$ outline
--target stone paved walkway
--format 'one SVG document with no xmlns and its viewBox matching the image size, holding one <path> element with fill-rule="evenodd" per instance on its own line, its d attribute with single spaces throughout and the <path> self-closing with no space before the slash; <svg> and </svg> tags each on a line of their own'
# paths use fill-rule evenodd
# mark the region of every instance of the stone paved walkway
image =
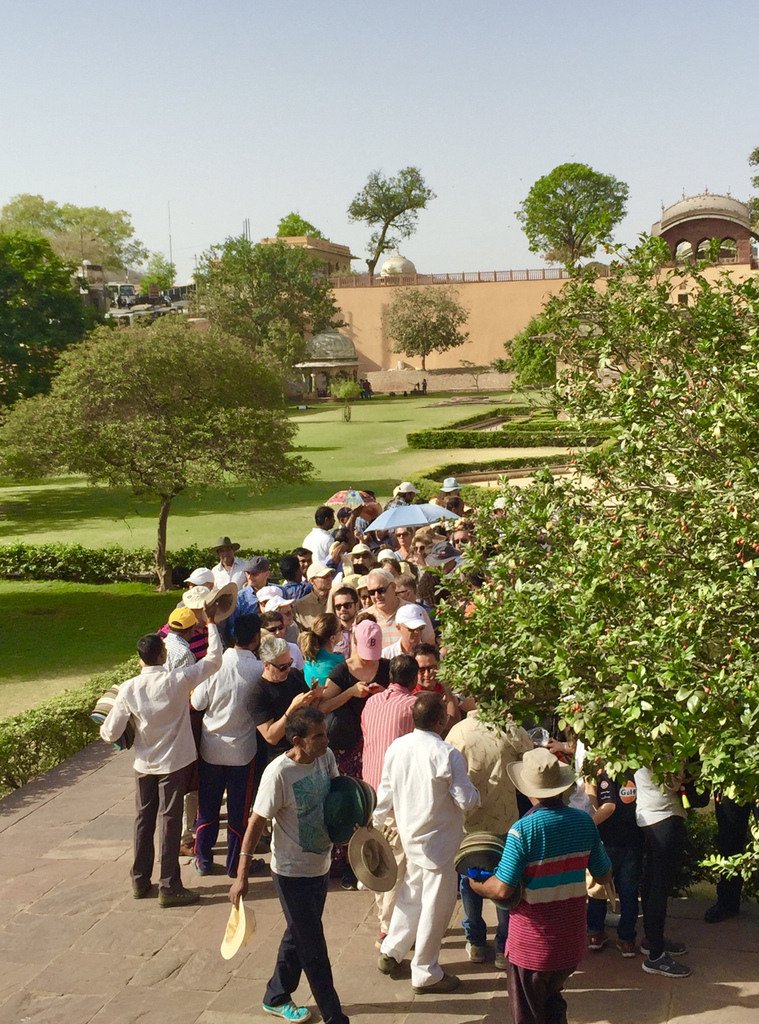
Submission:
<svg viewBox="0 0 759 1024">
<path fill-rule="evenodd" d="M 252 880 L 257 928 L 252 944 L 230 961 L 223 961 L 218 951 L 229 910 L 226 875 L 197 878 L 189 861 L 183 868 L 185 885 L 201 887 L 204 897 L 197 906 L 162 911 L 155 900 L 133 901 L 129 879 L 133 803 L 131 757 L 96 743 L 39 781 L 0 802 L 0 1024 L 257 1024 L 274 1019 L 261 1013 L 260 1002 L 283 927 L 283 919 L 268 876 Z M 643 974 L 639 958 L 630 962 L 609 949 L 586 960 L 569 984 L 570 1020 L 575 1024 L 759 1024 L 759 911 L 752 905 L 736 920 L 709 927 L 700 920 L 705 904 L 694 900 L 672 903 L 670 937 L 689 942 L 693 978 L 676 982 Z M 337 886 L 329 894 L 324 922 L 338 991 L 353 1024 L 505 1024 L 509 1020 L 504 980 L 491 964 L 467 964 L 458 908 L 444 944 L 442 962 L 462 977 L 462 989 L 448 996 L 413 996 L 408 974 L 395 981 L 376 971 L 375 920 L 367 892 L 344 892 Z M 303 985 L 297 999 L 314 1007 L 309 990 Z"/>
</svg>

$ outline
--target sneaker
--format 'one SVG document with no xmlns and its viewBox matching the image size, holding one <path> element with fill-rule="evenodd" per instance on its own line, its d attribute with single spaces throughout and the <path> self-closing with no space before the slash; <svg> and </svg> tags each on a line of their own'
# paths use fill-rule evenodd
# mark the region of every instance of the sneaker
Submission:
<svg viewBox="0 0 759 1024">
<path fill-rule="evenodd" d="M 460 984 L 460 980 L 457 976 L 444 973 L 443 977 L 438 981 L 431 985 L 423 986 L 412 986 L 414 994 L 424 994 L 447 993 L 451 992 L 458 988 Z"/>
<path fill-rule="evenodd" d="M 618 939 L 616 942 L 616 946 L 624 958 L 631 958 L 637 956 L 637 949 L 635 943 L 626 942 Z"/>
<path fill-rule="evenodd" d="M 377 965 L 380 972 L 385 975 L 389 975 L 401 966 L 401 962 L 389 955 L 380 952 Z"/>
<path fill-rule="evenodd" d="M 198 876 L 207 876 L 212 874 L 213 870 L 213 862 L 205 866 L 201 865 L 199 858 L 195 857 L 193 861 L 195 871 Z"/>
<path fill-rule="evenodd" d="M 691 970 L 686 964 L 678 963 L 667 953 L 663 952 L 660 957 L 653 959 L 648 955 L 641 965 L 644 972 L 658 974 L 673 978 L 685 978 L 691 976 Z"/>
<path fill-rule="evenodd" d="M 467 942 L 465 946 L 469 961 L 475 963 L 481 963 L 485 962 L 487 952 L 486 947 L 477 945 Z"/>
<path fill-rule="evenodd" d="M 686 944 L 675 942 L 665 939 L 664 942 L 664 952 L 670 956 L 675 957 L 685 955 L 687 952 Z M 640 950 L 641 954 L 647 957 L 650 955 L 650 945 L 645 938 L 641 943 Z"/>
<path fill-rule="evenodd" d="M 718 923 L 736 916 L 739 914 L 739 910 L 728 908 L 718 902 L 705 911 L 703 918 L 706 923 Z"/>
<path fill-rule="evenodd" d="M 494 963 L 496 969 L 503 971 L 507 970 L 508 966 L 508 960 L 505 954 L 496 952 L 495 956 Z"/>
<path fill-rule="evenodd" d="M 588 934 L 587 943 L 588 950 L 594 952 L 600 952 L 605 947 L 609 940 L 609 936 L 604 932 L 600 934 Z"/>
<path fill-rule="evenodd" d="M 190 905 L 198 902 L 200 898 L 198 891 L 189 890 L 184 888 L 177 893 L 166 893 L 160 892 L 158 899 L 159 906 L 163 908 L 176 907 Z"/>
<path fill-rule="evenodd" d="M 145 886 L 133 886 L 133 897 L 136 899 L 143 899 L 148 897 L 150 893 L 152 887 L 150 883 Z"/>
<path fill-rule="evenodd" d="M 302 1024 L 310 1019 L 311 1013 L 309 1009 L 304 1006 L 298 1007 L 291 1001 L 277 1006 L 272 1006 L 262 1003 L 262 1008 L 266 1012 L 280 1017 L 295 1024 Z"/>
</svg>

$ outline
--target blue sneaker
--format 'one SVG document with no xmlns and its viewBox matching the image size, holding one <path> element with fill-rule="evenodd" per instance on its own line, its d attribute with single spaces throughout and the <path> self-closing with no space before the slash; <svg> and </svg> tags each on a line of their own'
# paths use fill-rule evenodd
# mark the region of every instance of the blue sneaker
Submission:
<svg viewBox="0 0 759 1024">
<path fill-rule="evenodd" d="M 206 876 L 212 874 L 212 864 L 204 867 L 201 863 L 198 857 L 194 857 L 194 864 L 195 872 L 200 876 Z"/>
<path fill-rule="evenodd" d="M 269 1013 L 280 1017 L 295 1024 L 302 1024 L 310 1019 L 311 1013 L 309 1009 L 304 1006 L 298 1007 L 291 1001 L 277 1006 L 272 1006 L 262 1003 L 263 1010 Z"/>
</svg>

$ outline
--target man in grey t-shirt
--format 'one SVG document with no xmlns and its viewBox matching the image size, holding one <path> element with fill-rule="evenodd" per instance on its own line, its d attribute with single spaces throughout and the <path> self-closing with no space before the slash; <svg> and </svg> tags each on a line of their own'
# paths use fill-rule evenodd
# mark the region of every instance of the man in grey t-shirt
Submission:
<svg viewBox="0 0 759 1024">
<path fill-rule="evenodd" d="M 269 764 L 263 776 L 241 847 L 237 877 L 229 892 L 229 899 L 235 906 L 248 892 L 248 866 L 267 820 L 272 820 L 272 878 L 288 925 L 280 944 L 276 966 L 264 995 L 263 1010 L 297 1024 L 309 1020 L 310 1010 L 293 1004 L 292 997 L 304 971 L 325 1024 L 349 1024 L 334 987 L 322 921 L 322 915 L 327 893 L 332 846 L 324 820 L 324 801 L 330 790 L 331 779 L 339 775 L 334 755 L 329 748 L 324 714 L 312 706 L 300 705 L 286 715 L 285 736 L 292 747 Z"/>
</svg>

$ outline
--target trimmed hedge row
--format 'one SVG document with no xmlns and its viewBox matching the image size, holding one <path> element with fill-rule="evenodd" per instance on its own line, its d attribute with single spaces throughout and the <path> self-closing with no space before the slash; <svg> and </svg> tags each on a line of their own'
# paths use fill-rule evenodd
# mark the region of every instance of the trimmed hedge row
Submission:
<svg viewBox="0 0 759 1024">
<path fill-rule="evenodd" d="M 32 545 L 19 544 L 0 546 L 0 578 L 13 579 L 55 580 L 95 584 L 125 582 L 142 579 L 157 580 L 153 551 L 145 547 L 128 549 L 115 545 L 94 549 L 75 544 L 54 544 Z M 169 552 L 166 559 L 171 566 L 184 566 L 191 569 L 205 565 L 210 566 L 216 562 L 213 551 L 195 545 Z M 275 574 L 279 559 L 287 552 L 250 549 L 247 553 L 237 552 L 243 558 L 262 553 L 270 560 Z"/>
<path fill-rule="evenodd" d="M 139 660 L 135 657 L 112 670 L 97 674 L 81 687 L 63 692 L 20 714 L 0 720 L 0 797 L 20 787 L 59 764 L 98 738 L 98 727 L 89 715 L 97 701 L 110 687 L 139 673 Z"/>
<path fill-rule="evenodd" d="M 439 493 L 442 480 L 446 477 L 466 473 L 493 470 L 499 470 L 505 472 L 509 470 L 554 465 L 567 465 L 572 457 L 567 454 L 557 454 L 528 457 L 507 457 L 479 462 L 455 462 L 429 468 L 422 473 L 410 477 L 411 482 L 417 487 L 422 498 L 428 499 Z M 483 491 L 481 487 L 472 484 L 462 486 L 462 497 L 467 504 L 475 505 L 482 499 Z"/>
<path fill-rule="evenodd" d="M 411 449 L 458 449 L 563 446 L 595 446 L 604 438 L 609 436 L 609 431 L 601 427 L 591 434 L 565 427 L 558 427 L 554 430 L 539 429 L 539 425 L 530 423 L 511 425 L 495 431 L 462 431 L 448 428 L 407 433 L 407 443 Z"/>
</svg>

